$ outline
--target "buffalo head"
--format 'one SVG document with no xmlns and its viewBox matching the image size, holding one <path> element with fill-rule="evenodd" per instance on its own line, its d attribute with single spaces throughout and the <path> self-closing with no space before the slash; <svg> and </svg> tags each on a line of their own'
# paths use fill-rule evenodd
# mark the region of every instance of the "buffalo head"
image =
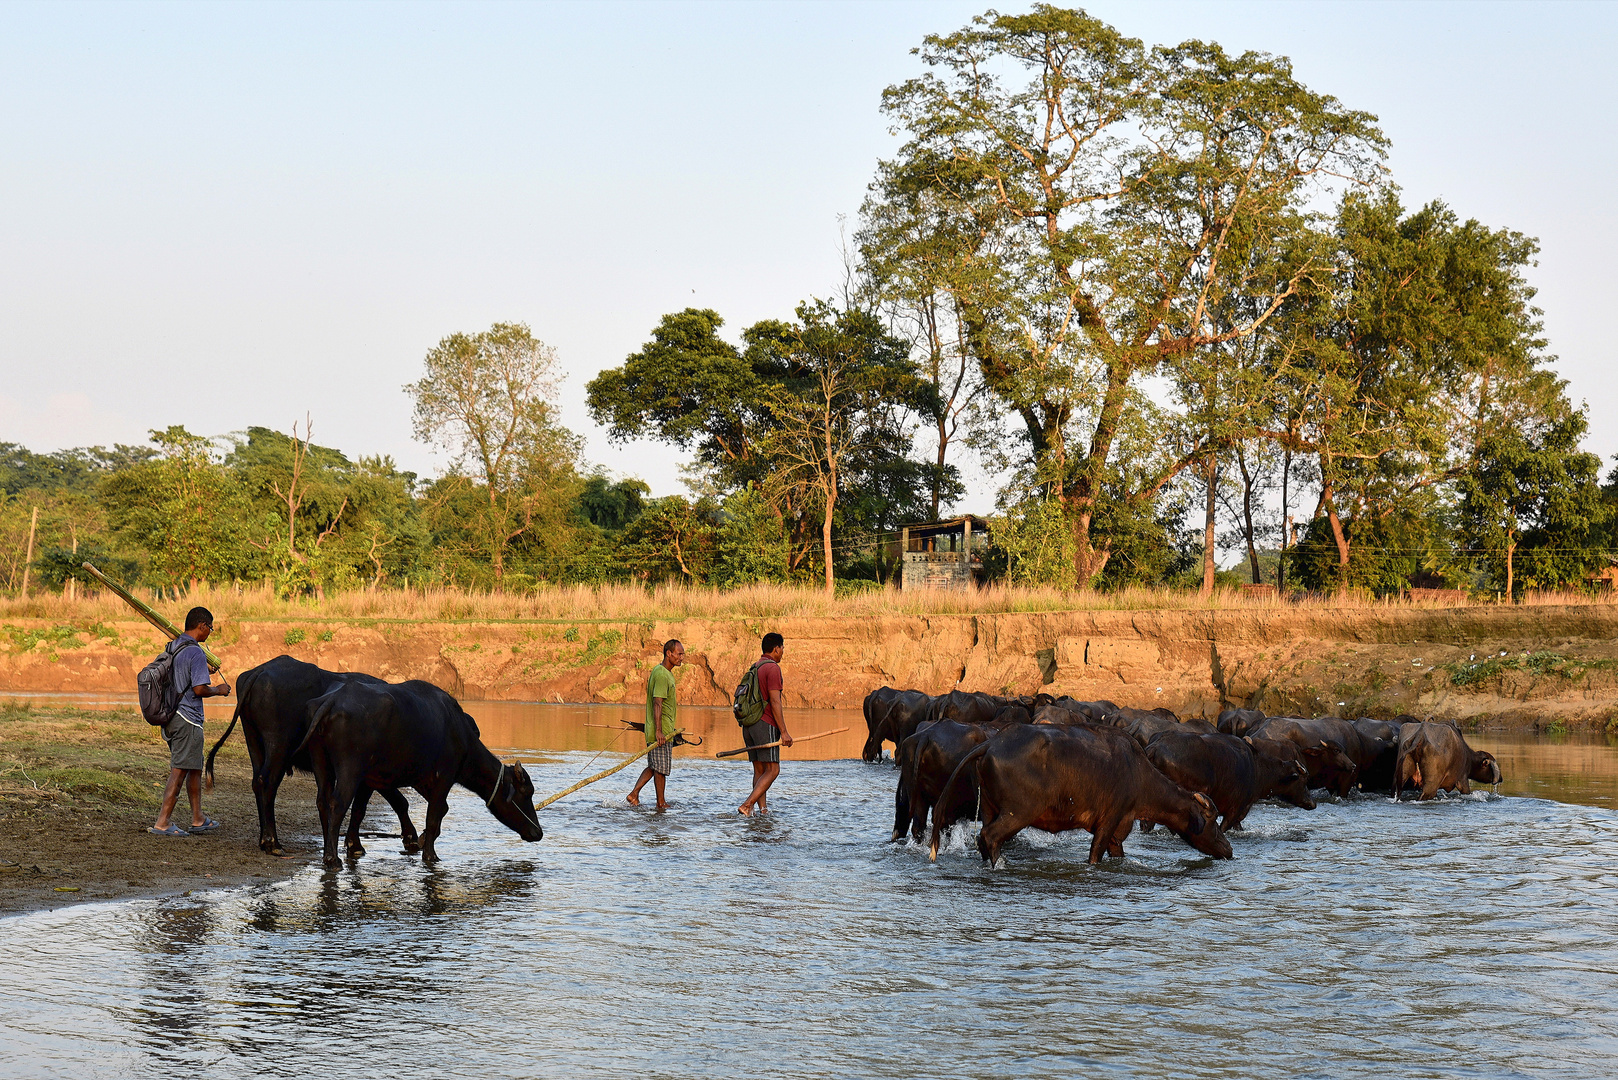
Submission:
<svg viewBox="0 0 1618 1080">
<path fill-rule="evenodd" d="M 1497 761 L 1493 755 L 1486 751 L 1474 751 L 1469 776 L 1471 780 L 1483 783 L 1497 784 L 1501 782 L 1501 773 Z"/>
<path fill-rule="evenodd" d="M 1198 807 L 1190 813 L 1186 830 L 1179 835 L 1198 850 L 1217 859 L 1229 859 L 1233 857 L 1233 851 L 1229 842 L 1218 825 L 1218 811 L 1208 796 L 1200 792 L 1191 794 Z"/>
<path fill-rule="evenodd" d="M 496 818 L 528 842 L 536 842 L 543 839 L 543 829 L 534 810 L 534 789 L 531 779 L 519 761 L 502 771 L 487 805 Z"/>
</svg>

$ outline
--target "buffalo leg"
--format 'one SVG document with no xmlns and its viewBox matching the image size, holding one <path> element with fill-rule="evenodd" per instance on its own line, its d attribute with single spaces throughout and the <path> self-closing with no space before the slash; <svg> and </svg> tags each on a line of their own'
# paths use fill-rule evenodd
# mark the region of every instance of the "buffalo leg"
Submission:
<svg viewBox="0 0 1618 1080">
<path fill-rule="evenodd" d="M 258 810 L 260 826 L 259 846 L 265 853 L 282 857 L 285 853 L 278 839 L 275 815 L 275 804 L 279 786 L 286 772 L 284 757 L 278 753 L 266 756 L 262 767 L 254 772 L 253 787 Z"/>
<path fill-rule="evenodd" d="M 931 801 L 926 797 L 926 793 L 916 789 L 911 794 L 908 812 L 911 834 L 915 841 L 919 843 L 925 833 Z M 947 828 L 951 821 L 946 821 L 942 824 Z"/>
<path fill-rule="evenodd" d="M 1121 844 L 1117 842 L 1116 838 L 1121 822 L 1117 821 L 1111 821 L 1103 824 L 1094 832 L 1090 849 L 1088 861 L 1091 865 L 1099 864 L 1103 854 L 1109 854 L 1115 845 L 1118 849 L 1118 855 L 1122 854 Z M 1126 832 L 1128 826 L 1124 825 Z"/>
<path fill-rule="evenodd" d="M 316 755 L 313 762 L 317 785 L 317 801 L 323 833 L 323 864 L 329 868 L 341 867 L 339 839 L 344 814 L 353 803 L 359 784 L 331 767 L 331 763 L 322 755 Z"/>
<path fill-rule="evenodd" d="M 448 810 L 447 788 L 420 793 L 426 797 L 428 803 L 424 830 L 421 835 L 421 852 L 424 864 L 439 861 L 435 849 L 435 841 L 440 834 L 442 821 Z"/>
<path fill-rule="evenodd" d="M 905 784 L 901 781 L 896 791 L 895 800 L 895 818 L 891 837 L 891 841 L 898 841 L 904 836 L 912 818 L 913 808 L 913 801 Z"/>
<path fill-rule="evenodd" d="M 399 818 L 401 838 L 405 855 L 420 851 L 419 838 L 410 817 L 408 800 L 398 788 L 383 788 L 379 792 Z"/>
<path fill-rule="evenodd" d="M 986 819 L 977 841 L 978 849 L 985 862 L 992 867 L 997 863 L 1004 843 L 1021 830 L 1023 826 L 1013 814 L 996 814 L 990 819 Z"/>
<path fill-rule="evenodd" d="M 347 856 L 352 859 L 363 857 L 366 853 L 360 838 L 360 830 L 368 805 L 372 790 L 362 786 L 355 794 L 349 813 L 349 825 L 345 847 Z"/>
</svg>

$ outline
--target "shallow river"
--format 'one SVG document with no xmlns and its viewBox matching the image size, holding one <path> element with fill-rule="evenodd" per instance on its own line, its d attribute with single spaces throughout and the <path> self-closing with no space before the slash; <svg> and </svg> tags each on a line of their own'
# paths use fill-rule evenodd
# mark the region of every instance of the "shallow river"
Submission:
<svg viewBox="0 0 1618 1080">
<path fill-rule="evenodd" d="M 1127 859 L 1087 867 L 1088 834 L 1023 834 L 998 870 L 984 869 L 961 829 L 935 865 L 915 846 L 889 844 L 894 772 L 852 760 L 788 761 L 765 820 L 735 816 L 750 769 L 705 755 L 738 744 L 734 726 L 711 722 L 707 747 L 677 761 L 666 816 L 625 806 L 635 767 L 547 808 L 544 841 L 527 846 L 458 790 L 432 871 L 378 839 L 359 863 L 330 874 L 312 866 L 282 884 L 205 895 L 79 907 L 0 920 L 0 1076 L 817 1077 L 1609 1076 L 1618 1070 L 1618 809 L 1618 753 L 1601 740 L 1472 739 L 1500 754 L 1508 779 L 1501 792 L 1420 805 L 1357 797 L 1308 812 L 1272 805 L 1255 809 L 1229 863 L 1207 860 L 1165 831 L 1130 838 Z M 591 760 L 616 734 L 581 722 L 611 723 L 617 709 L 474 705 L 488 743 L 524 750 L 541 794 L 557 790 L 617 759 Z M 860 720 L 847 712 L 799 717 L 798 735 Z"/>
</svg>

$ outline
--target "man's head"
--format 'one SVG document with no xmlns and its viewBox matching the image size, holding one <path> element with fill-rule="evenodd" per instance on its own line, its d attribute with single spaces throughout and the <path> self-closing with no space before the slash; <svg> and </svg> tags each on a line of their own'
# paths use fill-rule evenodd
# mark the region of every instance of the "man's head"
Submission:
<svg viewBox="0 0 1618 1080">
<path fill-rule="evenodd" d="M 206 608 L 199 606 L 189 610 L 185 618 L 184 631 L 194 637 L 199 641 L 205 640 L 212 629 L 214 620 L 212 613 Z"/>
<path fill-rule="evenodd" d="M 784 649 L 784 639 L 778 632 L 768 632 L 762 638 L 762 654 L 778 661 Z"/>
<path fill-rule="evenodd" d="M 685 653 L 685 649 L 682 643 L 677 639 L 670 639 L 663 645 L 663 666 L 670 671 L 682 664 Z"/>
</svg>

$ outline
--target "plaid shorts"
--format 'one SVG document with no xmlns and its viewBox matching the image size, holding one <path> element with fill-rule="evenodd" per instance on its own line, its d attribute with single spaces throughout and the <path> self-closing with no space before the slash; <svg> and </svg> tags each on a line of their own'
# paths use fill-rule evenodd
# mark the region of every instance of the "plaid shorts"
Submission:
<svg viewBox="0 0 1618 1080">
<path fill-rule="evenodd" d="M 648 766 L 657 774 L 667 776 L 671 772 L 672 764 L 672 742 L 661 747 L 653 746 L 647 757 Z"/>
</svg>

